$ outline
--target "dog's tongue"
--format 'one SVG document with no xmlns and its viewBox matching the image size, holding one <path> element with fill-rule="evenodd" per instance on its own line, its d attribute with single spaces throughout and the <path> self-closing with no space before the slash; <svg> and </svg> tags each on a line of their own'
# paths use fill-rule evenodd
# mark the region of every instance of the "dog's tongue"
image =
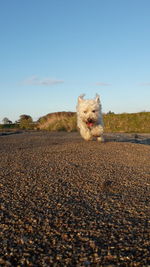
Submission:
<svg viewBox="0 0 150 267">
<path fill-rule="evenodd" d="M 87 123 L 88 127 L 92 127 L 93 126 L 93 122 L 89 122 Z"/>
</svg>

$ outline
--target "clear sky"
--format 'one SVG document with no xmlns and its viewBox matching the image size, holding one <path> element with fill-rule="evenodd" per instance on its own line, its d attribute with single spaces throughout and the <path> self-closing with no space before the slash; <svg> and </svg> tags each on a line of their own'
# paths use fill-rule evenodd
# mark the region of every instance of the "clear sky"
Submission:
<svg viewBox="0 0 150 267">
<path fill-rule="evenodd" d="M 96 93 L 100 93 L 103 108 L 103 112 L 112 111 L 116 113 L 129 112 L 150 111 L 150 0 L 0 0 L 0 122 L 5 116 L 13 121 L 17 120 L 21 114 L 31 115 L 34 120 L 48 113 L 59 111 L 75 111 L 77 98 L 80 94 L 85 93 L 88 98 L 94 97 Z"/>
</svg>

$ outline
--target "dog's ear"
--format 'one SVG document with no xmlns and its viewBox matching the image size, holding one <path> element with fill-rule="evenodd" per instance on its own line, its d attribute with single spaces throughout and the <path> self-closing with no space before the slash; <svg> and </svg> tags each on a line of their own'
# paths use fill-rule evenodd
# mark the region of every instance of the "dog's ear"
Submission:
<svg viewBox="0 0 150 267">
<path fill-rule="evenodd" d="M 96 98 L 95 99 L 97 103 L 100 103 L 100 97 L 97 93 L 96 96 Z"/>
<path fill-rule="evenodd" d="M 79 96 L 78 99 L 78 103 L 81 103 L 82 102 L 85 95 L 86 94 L 83 94 Z"/>
</svg>

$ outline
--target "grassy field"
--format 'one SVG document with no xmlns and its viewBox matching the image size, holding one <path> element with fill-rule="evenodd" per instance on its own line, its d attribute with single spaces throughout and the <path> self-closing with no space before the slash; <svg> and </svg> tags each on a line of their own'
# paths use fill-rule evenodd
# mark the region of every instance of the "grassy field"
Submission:
<svg viewBox="0 0 150 267">
<path fill-rule="evenodd" d="M 104 118 L 105 132 L 116 132 L 137 133 L 150 133 L 150 112 L 142 112 L 138 113 L 134 113 L 130 114 L 126 113 L 120 114 L 104 114 Z M 56 113 L 52 113 L 45 116 L 40 119 L 38 124 L 38 128 L 43 130 L 56 131 L 68 131 L 68 132 L 77 130 L 76 119 L 76 113 L 70 112 L 60 112 Z"/>
<path fill-rule="evenodd" d="M 137 133 L 150 133 L 150 112 L 139 112 L 141 113 L 137 113 L 127 114 L 128 113 L 120 114 L 110 114 L 104 115 L 105 132 L 121 132 L 132 133 L 130 132 Z"/>
<path fill-rule="evenodd" d="M 114 133 L 116 132 L 121 133 L 125 132 L 126 133 L 150 133 L 150 112 L 141 112 L 139 113 L 135 113 L 127 114 L 129 113 L 117 114 L 112 113 L 108 114 L 104 114 L 103 119 L 104 117 L 104 129 L 105 133 Z M 77 129 L 77 122 L 76 113 L 74 112 L 55 112 L 57 113 L 52 113 L 45 115 L 47 116 L 42 117 L 36 122 L 29 124 L 28 123 L 28 127 L 21 128 L 21 125 L 17 124 L 10 124 L 8 125 L 0 124 L 0 130 L 1 132 L 6 131 L 13 131 L 21 129 L 35 130 L 40 129 L 38 130 L 59 131 L 65 131 L 69 132 L 76 131 Z"/>
</svg>

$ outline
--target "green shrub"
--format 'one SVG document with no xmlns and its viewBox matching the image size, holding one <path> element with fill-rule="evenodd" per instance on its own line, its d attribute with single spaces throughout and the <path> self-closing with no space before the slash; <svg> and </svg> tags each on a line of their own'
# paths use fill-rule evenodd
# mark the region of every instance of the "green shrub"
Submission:
<svg viewBox="0 0 150 267">
<path fill-rule="evenodd" d="M 24 114 L 20 116 L 19 125 L 20 128 L 23 129 L 34 129 L 34 126 L 32 118 L 30 115 L 29 115 Z"/>
</svg>

